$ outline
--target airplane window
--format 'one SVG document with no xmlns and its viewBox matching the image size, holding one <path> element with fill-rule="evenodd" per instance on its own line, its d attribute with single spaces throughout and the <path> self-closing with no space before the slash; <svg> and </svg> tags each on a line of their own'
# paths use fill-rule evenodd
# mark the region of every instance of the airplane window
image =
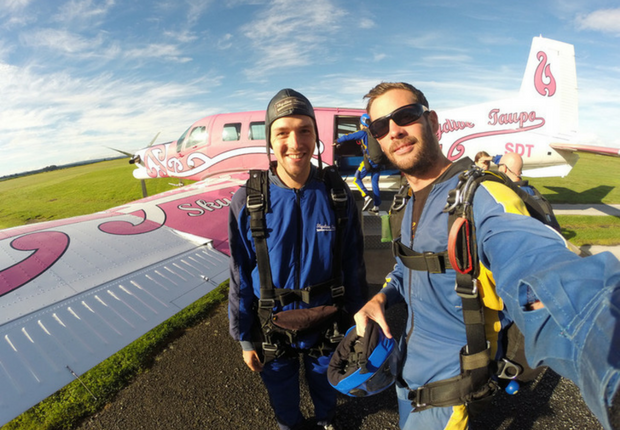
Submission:
<svg viewBox="0 0 620 430">
<path fill-rule="evenodd" d="M 251 140 L 265 140 L 265 123 L 264 121 L 262 122 L 254 122 L 250 123 L 249 138 Z"/>
<path fill-rule="evenodd" d="M 186 149 L 195 146 L 201 146 L 206 144 L 208 133 L 205 126 L 200 126 L 194 128 L 191 132 L 186 140 L 185 147 Z"/>
<path fill-rule="evenodd" d="M 225 124 L 222 133 L 222 141 L 239 141 L 240 135 L 241 123 L 232 123 L 230 124 Z"/>
<path fill-rule="evenodd" d="M 182 136 L 177 139 L 176 150 L 177 152 L 181 152 L 183 145 L 184 139 L 185 141 L 186 136 L 190 129 L 188 128 L 182 135 Z"/>
</svg>

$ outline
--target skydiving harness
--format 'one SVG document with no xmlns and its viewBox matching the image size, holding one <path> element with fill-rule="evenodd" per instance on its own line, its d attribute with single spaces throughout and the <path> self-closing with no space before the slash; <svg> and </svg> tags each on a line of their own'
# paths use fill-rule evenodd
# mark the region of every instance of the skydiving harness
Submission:
<svg viewBox="0 0 620 430">
<path fill-rule="evenodd" d="M 247 192 L 246 207 L 250 216 L 250 226 L 256 250 L 256 258 L 260 282 L 260 298 L 257 306 L 262 342 L 260 346 L 263 356 L 263 363 L 283 356 L 297 354 L 291 346 L 301 335 L 319 332 L 320 338 L 315 346 L 306 351 L 313 356 L 328 355 L 343 338 L 347 327 L 342 326 L 345 288 L 342 283 L 342 246 L 344 231 L 348 221 L 346 185 L 334 166 L 329 166 L 319 171 L 336 217 L 336 234 L 332 264 L 332 278 L 322 283 L 297 289 L 274 288 L 267 242 L 266 214 L 269 210 L 269 171 L 252 170 L 246 186 Z M 305 309 L 297 309 L 273 313 L 274 307 L 278 304 L 283 307 L 294 302 L 311 303 L 313 298 L 326 294 L 331 292 L 332 304 Z"/>
<path fill-rule="evenodd" d="M 549 219 L 534 197 L 520 189 L 502 173 L 485 171 L 474 166 L 460 175 L 456 188 L 450 191 L 444 211 L 449 214 L 448 227 L 448 250 L 436 253 L 429 252 L 419 253 L 404 245 L 398 239 L 393 242 L 393 252 L 409 270 L 443 273 L 450 268 L 456 271 L 455 291 L 462 301 L 463 319 L 465 324 L 467 343 L 460 352 L 461 374 L 451 378 L 430 383 L 410 391 L 408 397 L 412 404 L 414 413 L 433 407 L 444 407 L 465 404 L 469 407 L 484 406 L 498 390 L 497 378 L 531 380 L 541 372 L 542 368 L 534 370 L 528 367 L 524 353 L 523 336 L 513 323 L 507 330 L 507 345 L 504 358 L 498 361 L 491 359 L 490 346 L 486 338 L 484 319 L 484 306 L 478 288 L 479 263 L 473 215 L 473 200 L 476 189 L 485 179 L 502 183 L 512 189 L 524 202 L 531 216 L 547 224 Z M 408 191 L 401 190 L 395 197 L 392 212 L 402 211 L 408 198 Z M 402 376 L 399 382 L 406 387 Z"/>
</svg>

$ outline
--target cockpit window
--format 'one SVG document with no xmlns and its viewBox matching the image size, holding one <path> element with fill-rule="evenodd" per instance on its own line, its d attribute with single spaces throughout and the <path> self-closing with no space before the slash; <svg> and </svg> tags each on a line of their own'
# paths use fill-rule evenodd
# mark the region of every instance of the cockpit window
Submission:
<svg viewBox="0 0 620 430">
<path fill-rule="evenodd" d="M 232 123 L 228 124 L 225 124 L 223 128 L 222 135 L 222 141 L 238 141 L 240 138 L 241 123 Z"/>
<path fill-rule="evenodd" d="M 181 136 L 177 141 L 176 145 L 176 149 L 177 153 L 181 152 L 181 151 L 183 147 L 183 143 L 185 140 L 186 136 L 189 131 L 191 127 L 190 126 Z"/>
<path fill-rule="evenodd" d="M 200 146 L 205 145 L 207 141 L 208 133 L 205 126 L 198 126 L 193 129 L 187 138 L 187 142 L 185 144 L 186 149 L 196 146 Z"/>
<path fill-rule="evenodd" d="M 265 123 L 264 121 L 262 122 L 254 122 L 250 123 L 249 136 L 249 140 L 265 140 Z"/>
</svg>

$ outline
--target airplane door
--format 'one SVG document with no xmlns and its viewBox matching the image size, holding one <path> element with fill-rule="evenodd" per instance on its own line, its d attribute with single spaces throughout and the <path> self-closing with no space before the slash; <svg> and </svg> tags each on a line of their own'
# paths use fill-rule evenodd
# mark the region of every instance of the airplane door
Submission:
<svg viewBox="0 0 620 430">
<path fill-rule="evenodd" d="M 354 141 L 349 141 L 343 143 L 334 149 L 334 162 L 338 167 L 341 174 L 353 175 L 356 170 L 362 161 L 363 157 L 361 146 Z M 360 118 L 357 116 L 335 116 L 334 141 L 344 135 L 358 131 Z"/>
</svg>

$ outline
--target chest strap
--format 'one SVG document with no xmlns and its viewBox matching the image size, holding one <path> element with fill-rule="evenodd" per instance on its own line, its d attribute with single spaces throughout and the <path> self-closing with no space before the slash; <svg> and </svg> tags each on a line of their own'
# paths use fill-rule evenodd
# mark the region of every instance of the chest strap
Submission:
<svg viewBox="0 0 620 430">
<path fill-rule="evenodd" d="M 394 257 L 400 258 L 404 265 L 411 270 L 420 271 L 424 271 L 432 273 L 444 273 L 448 269 L 452 269 L 452 267 L 447 250 L 439 253 L 426 252 L 422 253 L 417 252 L 402 244 L 400 237 L 392 241 L 392 252 Z"/>
</svg>

